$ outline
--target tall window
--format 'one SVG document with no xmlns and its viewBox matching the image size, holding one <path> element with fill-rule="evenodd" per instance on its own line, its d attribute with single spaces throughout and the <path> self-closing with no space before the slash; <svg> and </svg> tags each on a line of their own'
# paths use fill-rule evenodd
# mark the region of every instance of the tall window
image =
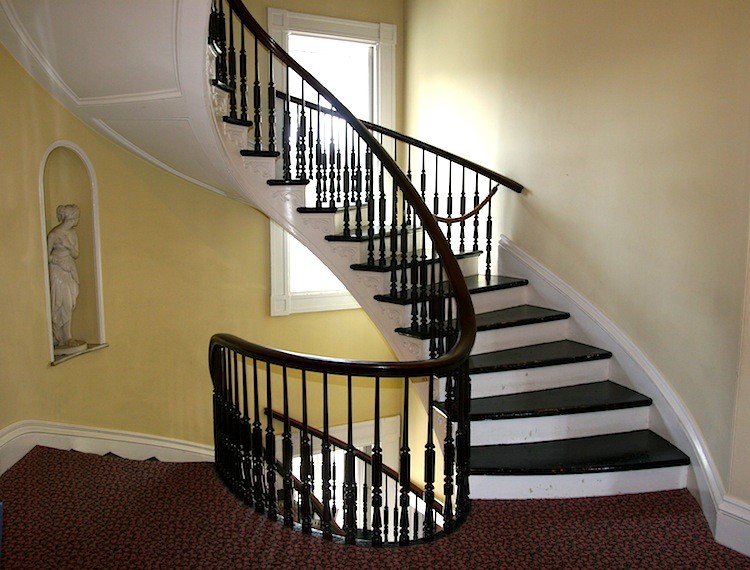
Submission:
<svg viewBox="0 0 750 570">
<path fill-rule="evenodd" d="M 388 126 L 393 126 L 395 26 L 385 24 L 375 24 L 307 15 L 269 8 L 269 30 L 272 37 L 352 111 L 360 119 L 373 121 Z M 358 306 L 344 286 L 323 263 L 302 244 L 272 222 L 271 227 L 271 272 L 272 284 L 271 315 L 282 315 L 291 313 L 352 308 Z M 289 85 L 290 93 L 299 92 L 299 86 Z"/>
</svg>

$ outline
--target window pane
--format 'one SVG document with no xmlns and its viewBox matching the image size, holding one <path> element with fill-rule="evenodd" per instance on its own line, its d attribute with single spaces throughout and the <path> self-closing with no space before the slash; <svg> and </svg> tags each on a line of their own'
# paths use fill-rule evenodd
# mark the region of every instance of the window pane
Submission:
<svg viewBox="0 0 750 570">
<path fill-rule="evenodd" d="M 289 250 L 290 278 L 290 293 L 347 291 L 345 287 L 331 271 L 311 252 L 302 244 L 292 236 L 287 234 Z"/>
</svg>

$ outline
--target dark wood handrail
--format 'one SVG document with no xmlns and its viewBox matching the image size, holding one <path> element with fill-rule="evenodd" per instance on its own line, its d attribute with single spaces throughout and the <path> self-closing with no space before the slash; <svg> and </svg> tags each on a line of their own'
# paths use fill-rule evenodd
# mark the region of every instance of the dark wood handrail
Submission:
<svg viewBox="0 0 750 570">
<path fill-rule="evenodd" d="M 399 132 L 368 121 L 362 120 L 362 124 L 372 131 L 380 133 L 399 141 L 416 147 L 448 160 L 477 173 L 515 192 L 520 193 L 524 190 L 524 186 L 516 181 L 469 160 L 430 144 Z M 298 105 L 304 104 L 306 108 L 332 116 L 341 116 L 336 110 L 320 106 L 312 101 L 304 101 L 298 97 L 289 95 L 281 90 L 276 90 L 276 96 L 280 99 L 288 99 Z"/>
<path fill-rule="evenodd" d="M 448 352 L 434 360 L 390 363 L 349 361 L 336 359 L 325 359 L 266 348 L 230 335 L 214 335 L 210 347 L 212 351 L 216 341 L 229 342 L 235 350 L 262 351 L 269 361 L 313 370 L 335 372 L 351 375 L 382 376 L 404 375 L 417 376 L 419 372 L 434 373 L 439 370 L 448 371 L 460 365 L 469 355 L 476 336 L 476 319 L 469 291 L 457 260 L 431 212 L 405 173 L 365 125 L 322 84 L 284 50 L 279 45 L 254 18 L 241 0 L 228 0 L 229 5 L 240 20 L 253 34 L 277 59 L 293 70 L 327 100 L 357 133 L 397 183 L 415 213 L 422 221 L 424 229 L 428 233 L 444 267 L 447 279 L 453 289 L 458 315 L 458 336 L 454 345 Z"/>
<path fill-rule="evenodd" d="M 399 481 L 399 472 L 388 466 L 382 463 L 381 467 L 384 474 L 395 481 Z M 344 441 L 328 434 L 328 440 L 333 446 L 346 451 L 348 450 L 348 444 Z M 372 465 L 372 456 L 356 448 L 352 451 L 356 457 L 368 464 Z M 324 432 L 308 425 L 306 431 L 314 437 L 323 440 L 325 436 Z M 410 490 L 414 495 L 422 497 L 423 489 L 414 483 L 410 481 L 409 486 Z M 305 429 L 304 424 L 298 420 L 293 418 L 289 418 L 289 422 L 291 426 L 302 431 Z M 435 500 L 433 503 L 433 509 L 441 514 L 443 511 L 443 505 Z M 274 419 L 280 421 L 284 421 L 284 414 L 274 410 L 272 413 Z"/>
</svg>

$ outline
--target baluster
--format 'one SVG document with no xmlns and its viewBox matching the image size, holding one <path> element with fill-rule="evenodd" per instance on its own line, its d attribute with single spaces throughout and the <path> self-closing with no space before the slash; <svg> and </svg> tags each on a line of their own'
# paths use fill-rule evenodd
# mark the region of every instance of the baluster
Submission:
<svg viewBox="0 0 750 570">
<path fill-rule="evenodd" d="M 454 387 L 455 389 L 455 378 L 453 374 L 449 373 L 446 377 L 445 399 L 446 419 L 446 433 L 444 441 L 444 504 L 443 508 L 444 528 L 445 532 L 451 532 L 454 528 L 453 505 L 453 475 L 455 456 L 455 449 L 453 435 L 453 423 L 456 417 L 455 410 Z"/>
<path fill-rule="evenodd" d="M 448 161 L 448 184 L 447 207 L 447 216 L 449 219 L 452 215 L 453 210 L 452 169 L 452 162 Z M 452 224 L 447 224 L 446 233 L 446 237 L 448 244 L 452 247 Z"/>
<path fill-rule="evenodd" d="M 268 152 L 276 152 L 276 117 L 275 113 L 276 99 L 276 92 L 274 80 L 274 60 L 273 53 L 269 51 L 269 67 L 268 71 L 269 75 L 268 90 L 268 116 L 269 120 L 268 133 Z"/>
<path fill-rule="evenodd" d="M 288 379 L 287 367 L 285 365 L 282 370 L 283 386 L 283 404 L 284 424 L 282 436 L 282 468 L 284 516 L 284 525 L 288 527 L 293 526 L 294 521 L 292 509 L 293 502 L 292 497 L 293 491 L 292 470 L 293 448 L 291 432 L 291 426 L 289 414 Z"/>
<path fill-rule="evenodd" d="M 399 525 L 400 529 L 398 540 L 399 544 L 405 545 L 409 543 L 409 517 L 408 509 L 409 505 L 410 483 L 410 449 L 408 444 L 409 438 L 409 390 L 410 382 L 407 376 L 404 380 L 402 428 L 399 472 L 400 494 L 400 502 L 401 512 Z"/>
<path fill-rule="evenodd" d="M 476 252 L 479 248 L 479 213 L 477 212 L 473 218 L 473 228 L 474 232 L 473 237 L 473 247 L 472 251 Z M 475 182 L 475 191 L 473 204 L 473 208 L 477 208 L 480 202 L 479 187 L 479 175 L 477 172 Z"/>
<path fill-rule="evenodd" d="M 262 152 L 262 128 L 261 130 L 262 116 L 261 87 L 259 69 L 259 42 L 257 36 L 254 41 L 254 78 L 253 89 L 254 127 L 254 152 Z"/>
<path fill-rule="evenodd" d="M 242 405 L 243 409 L 242 426 L 242 438 L 243 456 L 242 461 L 243 499 L 251 508 L 254 504 L 252 490 L 252 435 L 249 411 L 248 398 L 246 357 L 242 356 Z"/>
<path fill-rule="evenodd" d="M 321 528 L 324 539 L 332 540 L 331 515 L 331 447 L 329 433 L 329 413 L 328 390 L 328 374 L 323 372 L 323 431 L 322 454 L 322 491 L 323 513 Z"/>
<path fill-rule="evenodd" d="M 409 229 L 410 205 L 406 199 L 406 195 L 403 190 L 400 192 L 401 198 L 401 215 L 402 217 L 400 231 L 401 261 L 400 289 L 399 294 L 399 299 L 406 299 L 408 292 L 408 274 L 409 252 Z"/>
<path fill-rule="evenodd" d="M 227 70 L 226 66 L 227 62 L 226 53 L 226 23 L 223 5 L 223 0 L 219 0 L 219 4 L 217 20 L 218 40 L 218 55 L 216 61 L 216 81 L 221 86 L 226 86 L 227 82 Z"/>
<path fill-rule="evenodd" d="M 389 527 L 390 512 L 389 503 L 388 484 L 389 478 L 385 478 L 385 504 L 383 512 L 383 535 L 386 542 L 388 541 Z M 381 478 L 382 476 L 382 469 L 381 471 Z M 382 468 L 382 462 L 381 465 Z"/>
<path fill-rule="evenodd" d="M 342 197 L 342 183 L 341 185 L 342 173 L 341 148 L 340 132 L 337 128 L 337 145 L 335 154 L 336 174 L 336 204 L 341 203 Z M 344 123 L 345 129 L 346 127 L 346 123 Z"/>
<path fill-rule="evenodd" d="M 302 370 L 302 426 L 300 447 L 301 463 L 301 471 L 300 476 L 302 484 L 301 503 L 300 510 L 301 518 L 302 532 L 310 535 L 312 531 L 311 492 L 311 488 L 313 484 L 312 461 L 312 451 L 308 428 L 307 383 L 307 378 L 306 371 Z"/>
<path fill-rule="evenodd" d="M 263 443 L 262 424 L 260 420 L 258 379 L 257 360 L 253 359 L 253 394 L 254 406 L 253 415 L 254 419 L 253 424 L 253 441 L 252 445 L 253 457 L 253 492 L 256 511 L 263 515 L 265 511 L 264 505 L 263 458 Z"/>
<path fill-rule="evenodd" d="M 319 135 L 321 142 L 320 168 L 321 176 L 321 201 L 325 200 L 328 195 L 328 153 L 326 150 L 326 127 L 327 121 L 323 120 L 322 131 Z M 329 201 L 329 206 L 333 206 L 332 201 Z"/>
<path fill-rule="evenodd" d="M 344 164 L 343 187 L 343 193 L 344 197 L 343 206 L 343 235 L 347 237 L 351 237 L 350 218 L 350 192 L 352 189 L 350 182 L 349 155 L 349 128 L 347 124 L 344 124 Z"/>
<path fill-rule="evenodd" d="M 375 214 L 375 208 L 373 188 L 373 156 L 370 148 L 366 146 L 365 157 L 365 195 L 367 206 L 367 212 L 368 226 L 367 230 L 368 240 L 368 246 L 367 265 L 375 265 L 374 250 L 374 236 Z"/>
<path fill-rule="evenodd" d="M 290 69 L 286 65 L 285 70 L 286 91 L 283 103 L 282 147 L 282 179 L 285 181 L 291 181 L 291 150 L 290 146 L 291 142 L 291 102 L 289 77 Z"/>
<path fill-rule="evenodd" d="M 361 239 L 362 235 L 362 179 L 361 156 L 361 147 L 359 134 L 352 131 L 353 142 L 352 149 L 352 165 L 354 165 L 356 159 L 356 169 L 354 177 L 355 191 L 355 234 L 357 238 Z M 356 134 L 356 145 L 354 139 Z M 356 157 L 355 156 L 355 145 L 356 147 Z"/>
<path fill-rule="evenodd" d="M 424 490 L 425 514 L 423 530 L 423 536 L 425 540 L 431 540 L 434 535 L 434 516 L 433 512 L 434 492 L 435 468 L 435 447 L 433 439 L 433 409 L 434 403 L 433 399 L 434 389 L 434 375 L 430 375 L 428 387 L 428 407 L 427 442 L 425 446 L 425 460 L 424 477 L 425 485 Z M 449 424 L 447 429 L 452 429 Z"/>
<path fill-rule="evenodd" d="M 382 504 L 382 483 L 383 479 L 382 462 L 382 454 L 380 430 L 380 377 L 375 377 L 375 384 L 374 409 L 374 433 L 371 463 L 372 471 L 372 546 L 380 546 L 382 542 L 381 508 Z M 386 498 L 385 525 L 385 534 L 387 535 L 387 495 Z"/>
<path fill-rule="evenodd" d="M 387 212 L 385 186 L 385 171 L 383 161 L 379 161 L 380 165 L 379 178 L 379 183 L 378 218 L 379 216 L 378 224 L 379 228 L 378 232 L 379 236 L 379 260 L 378 265 L 384 268 L 386 257 L 386 222 Z"/>
<path fill-rule="evenodd" d="M 312 114 L 314 109 L 311 108 L 309 121 L 308 134 L 308 157 L 309 173 L 308 180 L 312 180 L 315 179 L 314 160 L 317 155 L 315 154 L 314 136 Z M 316 110 L 318 118 L 318 127 L 319 125 L 319 111 Z M 303 99 L 303 106 L 304 104 L 304 97 Z M 304 80 L 303 85 L 304 87 Z"/>
<path fill-rule="evenodd" d="M 491 193 L 490 198 L 486 205 L 487 214 L 486 231 L 486 269 L 485 274 L 488 281 L 491 274 L 491 263 L 492 241 L 492 214 Z M 492 182 L 490 179 L 489 184 L 488 192 L 492 192 Z"/>
<path fill-rule="evenodd" d="M 239 57 L 240 67 L 240 119 L 244 122 L 248 123 L 248 111 L 247 88 L 247 58 L 245 40 L 245 30 L 244 25 L 240 25 L 241 45 Z"/>
<path fill-rule="evenodd" d="M 459 215 L 462 216 L 466 213 L 466 167 L 462 167 L 461 182 L 460 207 Z M 459 223 L 459 253 L 465 253 L 465 230 L 466 222 L 462 219 Z"/>
<path fill-rule="evenodd" d="M 363 463 L 364 480 L 362 486 L 362 523 L 361 527 L 363 531 L 363 536 L 366 536 L 369 527 L 368 506 L 369 485 L 368 482 L 368 464 Z"/>
<path fill-rule="evenodd" d="M 411 329 L 414 331 L 420 331 L 419 309 L 420 297 L 420 279 L 419 279 L 421 268 L 418 261 L 419 257 L 418 244 L 418 234 L 423 231 L 417 226 L 418 218 L 415 213 L 412 220 L 411 229 L 412 233 L 411 238 L 412 243 L 411 260 L 411 285 L 410 289 L 412 297 L 411 306 Z"/>
<path fill-rule="evenodd" d="M 277 508 L 276 503 L 277 499 L 276 494 L 276 484 L 275 480 L 276 476 L 275 437 L 273 423 L 272 386 L 271 377 L 271 364 L 267 362 L 266 367 L 267 411 L 266 439 L 265 445 L 266 481 L 266 509 L 268 518 L 272 520 L 276 519 Z"/>
<path fill-rule="evenodd" d="M 298 106 L 298 117 L 299 117 L 297 133 L 297 178 L 301 180 L 308 180 L 306 173 L 306 139 L 307 133 L 305 95 L 305 81 L 301 79 L 301 102 Z"/>
<path fill-rule="evenodd" d="M 234 43 L 234 25 L 231 5 L 227 5 L 227 9 L 229 34 L 228 62 L 228 71 L 227 84 L 229 88 L 229 117 L 232 119 L 237 119 L 236 75 L 236 55 Z"/>
<path fill-rule="evenodd" d="M 320 94 L 318 94 L 316 139 L 315 148 L 316 176 L 316 208 L 322 208 L 323 194 L 323 174 L 321 165 L 323 162 L 323 154 L 321 141 L 320 106 Z"/>
<path fill-rule="evenodd" d="M 338 513 L 337 500 L 337 479 L 336 452 L 333 453 L 332 476 L 332 517 L 335 521 Z"/>
<path fill-rule="evenodd" d="M 347 375 L 347 447 L 345 457 L 344 484 L 343 491 L 344 519 L 345 542 L 348 544 L 354 544 L 356 540 L 357 527 L 356 524 L 356 511 L 357 487 L 355 479 L 355 462 L 353 434 L 353 406 L 352 375 Z"/>
<path fill-rule="evenodd" d="M 390 289 L 390 293 L 393 298 L 398 297 L 398 274 L 399 262 L 397 254 L 399 251 L 399 245 L 398 240 L 399 236 L 398 225 L 398 190 L 395 178 L 392 178 L 391 199 L 392 203 L 391 212 L 390 243 L 391 270 Z M 396 150 L 394 146 L 394 160 L 397 160 Z M 405 264 L 401 271 L 405 270 Z M 402 254 L 402 260 L 405 258 Z"/>
<path fill-rule="evenodd" d="M 328 114 L 328 122 L 330 138 L 329 143 L 328 157 L 329 161 L 328 165 L 329 167 L 329 187 L 330 207 L 333 208 L 336 204 L 336 146 L 334 140 L 334 133 L 333 116 Z"/>
<path fill-rule="evenodd" d="M 419 540 L 419 527 L 420 529 L 419 520 L 419 512 L 416 507 L 412 507 L 413 518 L 412 525 L 412 536 L 413 540 Z"/>
</svg>

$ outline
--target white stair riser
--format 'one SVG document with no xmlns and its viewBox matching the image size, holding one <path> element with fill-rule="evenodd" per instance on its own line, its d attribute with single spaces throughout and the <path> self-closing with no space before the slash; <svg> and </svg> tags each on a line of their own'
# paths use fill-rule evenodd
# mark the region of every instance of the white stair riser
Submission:
<svg viewBox="0 0 750 570">
<path fill-rule="evenodd" d="M 608 379 L 609 365 L 609 359 L 576 363 L 482 374 L 472 374 L 471 390 L 472 398 L 478 398 L 575 385 L 583 383 L 602 381 Z M 443 399 L 445 379 L 442 379 L 439 386 L 440 392 L 439 400 Z"/>
<path fill-rule="evenodd" d="M 527 303 L 528 290 L 528 286 L 514 287 L 472 294 L 472 300 L 474 307 L 475 313 L 479 314 L 520 305 Z"/>
<path fill-rule="evenodd" d="M 625 432 L 649 428 L 649 408 L 644 406 L 636 408 L 539 417 L 496 420 L 472 421 L 471 426 L 471 446 L 526 443 L 602 435 L 614 432 Z"/>
<path fill-rule="evenodd" d="M 560 320 L 510 327 L 478 332 L 471 354 L 480 354 L 495 351 L 553 341 L 568 337 L 569 329 L 569 319 Z"/>
<path fill-rule="evenodd" d="M 472 499 L 512 500 L 517 499 L 553 499 L 607 496 L 622 494 L 644 493 L 685 488 L 687 482 L 688 466 L 589 474 L 561 475 L 471 475 L 469 479 Z"/>
</svg>

